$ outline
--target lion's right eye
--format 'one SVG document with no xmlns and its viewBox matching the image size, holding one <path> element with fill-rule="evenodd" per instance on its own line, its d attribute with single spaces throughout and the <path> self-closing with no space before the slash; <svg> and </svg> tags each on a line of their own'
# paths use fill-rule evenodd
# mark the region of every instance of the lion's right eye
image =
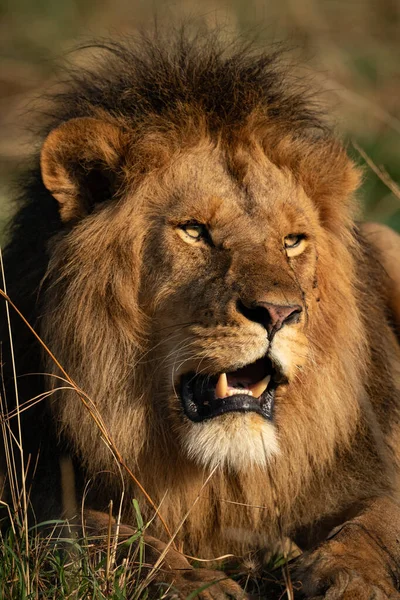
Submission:
<svg viewBox="0 0 400 600">
<path fill-rule="evenodd" d="M 208 241 L 209 237 L 209 233 L 205 225 L 195 222 L 190 222 L 178 226 L 177 231 L 181 238 L 188 243 L 192 244 L 198 242 L 203 239 Z"/>
<path fill-rule="evenodd" d="M 202 225 L 198 224 L 187 224 L 189 225 L 184 225 L 181 227 L 186 234 L 192 238 L 197 240 L 204 236 L 206 232 L 206 228 Z"/>
</svg>

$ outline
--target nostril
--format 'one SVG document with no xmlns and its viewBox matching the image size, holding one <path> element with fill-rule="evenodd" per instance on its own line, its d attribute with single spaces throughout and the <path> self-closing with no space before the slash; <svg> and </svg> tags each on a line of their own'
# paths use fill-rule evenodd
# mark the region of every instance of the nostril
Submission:
<svg viewBox="0 0 400 600">
<path fill-rule="evenodd" d="M 238 299 L 236 304 L 238 312 L 251 321 L 258 323 L 262 325 L 266 328 L 266 322 L 270 320 L 268 312 L 263 306 L 255 304 L 253 305 L 247 305 L 239 299 Z"/>
<path fill-rule="evenodd" d="M 302 307 L 298 305 L 279 305 L 262 301 L 245 304 L 240 298 L 236 304 L 238 312 L 251 321 L 261 324 L 267 331 L 270 337 L 285 324 L 293 324 L 298 322 L 302 311 Z"/>
<path fill-rule="evenodd" d="M 301 306 L 297 305 L 278 305 L 273 303 L 265 302 L 261 302 L 262 306 L 268 311 L 273 328 L 276 331 L 280 329 L 284 324 L 296 323 L 299 320 L 302 310 Z"/>
<path fill-rule="evenodd" d="M 302 312 L 302 308 L 299 306 L 294 306 L 292 312 L 290 312 L 284 319 L 282 323 L 283 324 L 289 324 L 298 323 Z"/>
</svg>

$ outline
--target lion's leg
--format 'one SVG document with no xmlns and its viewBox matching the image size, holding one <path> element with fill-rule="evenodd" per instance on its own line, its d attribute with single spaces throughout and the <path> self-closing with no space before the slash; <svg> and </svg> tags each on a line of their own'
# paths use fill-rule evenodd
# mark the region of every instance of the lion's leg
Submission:
<svg viewBox="0 0 400 600">
<path fill-rule="evenodd" d="M 378 251 L 379 259 L 388 276 L 388 280 L 387 301 L 400 332 L 400 236 L 388 227 L 384 225 L 373 223 L 366 223 L 362 225 L 361 230 L 368 242 L 374 246 Z"/>
<path fill-rule="evenodd" d="M 145 553 L 144 562 L 146 569 L 142 568 L 142 572 L 146 575 L 153 565 L 158 565 L 151 577 L 151 589 L 155 591 L 155 597 L 169 597 L 185 599 L 189 596 L 203 600 L 225 600 L 230 599 L 237 600 L 247 598 L 246 594 L 240 586 L 221 571 L 193 568 L 184 555 L 175 550 L 171 545 L 166 552 L 166 544 L 150 535 L 144 534 Z M 86 510 L 84 514 L 86 535 L 105 537 L 109 528 L 109 516 L 101 512 Z M 136 530 L 122 523 L 119 529 L 119 541 L 126 540 L 135 534 Z M 165 554 L 161 563 L 158 559 Z M 113 528 L 115 533 L 115 522 L 113 522 Z M 198 594 L 194 594 L 197 590 L 201 590 Z"/>
<path fill-rule="evenodd" d="M 400 505 L 388 498 L 378 498 L 367 503 L 359 515 L 336 528 L 331 532 L 326 541 L 315 550 L 305 553 L 299 560 L 296 574 L 303 583 L 303 588 L 307 598 L 337 600 L 379 600 L 387 599 L 396 600 L 400 599 Z"/>
</svg>

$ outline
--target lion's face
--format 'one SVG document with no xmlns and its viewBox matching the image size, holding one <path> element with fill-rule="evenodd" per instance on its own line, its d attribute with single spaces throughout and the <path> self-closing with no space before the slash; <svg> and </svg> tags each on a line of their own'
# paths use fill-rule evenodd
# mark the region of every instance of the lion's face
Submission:
<svg viewBox="0 0 400 600">
<path fill-rule="evenodd" d="M 251 127 L 230 141 L 218 140 L 201 131 L 188 134 L 164 132 L 133 137 L 115 125 L 84 117 L 64 123 L 49 135 L 42 150 L 42 173 L 45 184 L 59 203 L 62 221 L 68 222 L 65 233 L 54 246 L 50 270 L 58 291 L 50 290 L 45 337 L 82 388 L 96 401 L 116 443 L 132 461 L 145 454 L 149 438 L 162 454 L 169 451 L 208 467 L 222 464 L 237 470 L 263 464 L 271 455 L 286 451 L 293 419 L 314 423 L 316 406 L 329 406 L 333 436 L 341 432 L 334 407 L 343 400 L 342 381 L 337 381 L 338 349 L 351 325 L 356 349 L 357 313 L 351 292 L 352 262 L 346 246 L 352 224 L 349 199 L 359 177 L 342 149 L 333 141 L 281 139 L 275 153 L 268 132 L 257 138 Z M 72 398 L 61 405 L 61 422 L 71 423 L 70 433 L 83 447 L 92 436 L 92 422 L 85 420 L 85 435 L 76 435 L 70 416 L 77 403 Z M 309 387 L 310 375 L 323 366 L 332 392 L 320 402 L 316 382 Z M 338 322 L 335 315 L 345 300 L 347 309 Z M 96 447 L 102 469 L 109 458 Z M 335 358 L 325 362 L 327 350 Z"/>
<path fill-rule="evenodd" d="M 225 462 L 235 468 L 243 468 L 253 463 L 263 464 L 268 456 L 279 451 L 279 434 L 276 430 L 275 419 L 279 406 L 307 358 L 307 323 L 313 308 L 317 252 L 316 242 L 320 228 L 316 211 L 300 186 L 296 185 L 288 173 L 277 169 L 265 157 L 260 161 L 248 155 L 245 179 L 240 184 L 231 177 L 218 150 L 200 149 L 169 167 L 159 186 L 163 192 L 157 209 L 150 218 L 150 234 L 146 244 L 141 304 L 152 320 L 155 374 L 155 397 L 164 412 L 168 409 L 168 422 L 178 436 L 185 452 L 201 464 L 213 465 Z"/>
</svg>

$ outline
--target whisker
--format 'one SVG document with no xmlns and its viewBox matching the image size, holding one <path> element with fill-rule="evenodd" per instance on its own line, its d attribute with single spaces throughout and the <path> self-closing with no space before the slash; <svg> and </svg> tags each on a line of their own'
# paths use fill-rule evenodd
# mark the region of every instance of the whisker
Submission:
<svg viewBox="0 0 400 600">
<path fill-rule="evenodd" d="M 180 332 L 175 332 L 168 337 L 168 339 L 164 339 L 155 344 L 144 353 L 135 361 L 134 366 L 135 367 L 140 364 L 147 364 L 154 361 L 159 359 L 159 357 L 156 357 L 147 361 L 143 361 L 143 359 L 160 346 L 165 343 L 168 343 L 171 339 L 172 338 L 178 337 Z"/>
</svg>

